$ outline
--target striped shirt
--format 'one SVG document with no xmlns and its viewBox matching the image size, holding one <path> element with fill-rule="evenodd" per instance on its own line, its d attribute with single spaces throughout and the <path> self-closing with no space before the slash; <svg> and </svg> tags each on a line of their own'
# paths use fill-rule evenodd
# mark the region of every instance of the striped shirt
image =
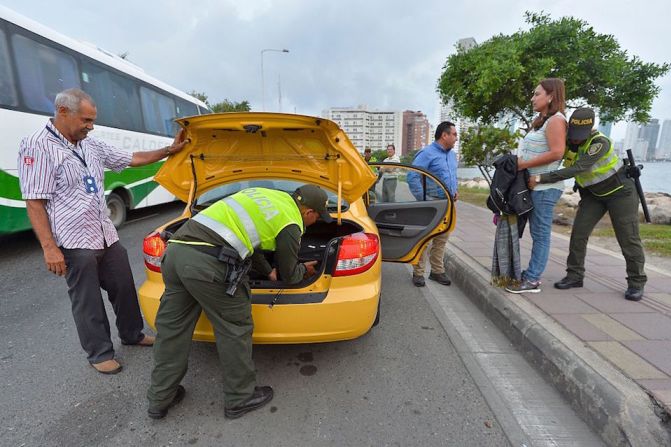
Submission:
<svg viewBox="0 0 671 447">
<path fill-rule="evenodd" d="M 132 159 L 132 154 L 115 148 L 99 140 L 88 137 L 74 145 L 67 140 L 49 120 L 44 128 L 21 140 L 18 159 L 18 172 L 23 200 L 36 199 L 46 200 L 46 208 L 52 232 L 58 246 L 67 249 L 102 249 L 118 241 L 118 234 L 108 215 L 104 192 L 104 168 L 119 172 L 129 165 Z M 85 176 L 93 177 L 98 192 L 87 192 L 84 181 Z M 83 158 L 84 163 L 75 155 L 74 151 Z"/>
<path fill-rule="evenodd" d="M 552 117 L 549 117 L 539 129 L 535 130 L 532 128 L 525 136 L 523 140 L 520 153 L 520 157 L 524 160 L 530 160 L 542 154 L 550 151 L 547 140 L 546 131 L 548 123 Z M 530 175 L 542 174 L 558 170 L 562 161 L 561 159 L 550 163 L 534 167 L 528 168 Z M 545 183 L 536 185 L 534 189 L 536 191 L 554 188 L 564 190 L 564 181 L 559 181 L 552 183 Z M 566 117 L 561 112 L 557 112 L 554 116 L 558 116 L 566 121 Z"/>
</svg>

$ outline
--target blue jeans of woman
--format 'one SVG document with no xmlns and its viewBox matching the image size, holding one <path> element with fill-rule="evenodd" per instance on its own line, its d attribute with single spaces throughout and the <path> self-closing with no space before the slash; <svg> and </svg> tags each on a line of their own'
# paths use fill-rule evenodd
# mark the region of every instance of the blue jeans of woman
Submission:
<svg viewBox="0 0 671 447">
<path fill-rule="evenodd" d="M 553 212 L 555 205 L 561 196 L 562 191 L 554 188 L 537 191 L 531 191 L 531 195 L 534 207 L 531 213 L 529 221 L 530 229 L 530 233 L 533 241 L 529 265 L 523 274 L 524 279 L 535 282 L 539 280 L 546 267 L 549 256 L 551 239 Z"/>
</svg>

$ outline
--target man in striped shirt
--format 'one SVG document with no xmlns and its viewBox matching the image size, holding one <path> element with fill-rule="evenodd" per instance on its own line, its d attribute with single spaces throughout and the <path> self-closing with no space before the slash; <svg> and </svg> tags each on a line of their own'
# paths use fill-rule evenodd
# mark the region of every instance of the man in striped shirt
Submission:
<svg viewBox="0 0 671 447">
<path fill-rule="evenodd" d="M 88 136 L 94 125 L 97 113 L 95 103 L 89 95 L 78 89 L 69 89 L 57 94 L 55 101 L 55 117 L 47 122 L 46 126 L 21 141 L 18 160 L 19 179 L 29 218 L 42 247 L 47 268 L 56 275 L 65 276 L 72 305 L 72 310 L 81 344 L 88 356 L 89 363 L 99 372 L 105 374 L 117 374 L 123 367 L 115 360 L 109 325 L 100 288 L 105 289 L 116 315 L 116 324 L 123 344 L 152 346 L 155 338 L 142 333 L 143 325 L 133 278 L 127 254 L 108 215 L 104 194 L 104 168 L 120 171 L 129 166 L 141 166 L 155 162 L 183 149 L 186 141 L 181 130 L 171 146 L 152 151 L 127 153 Z"/>
</svg>

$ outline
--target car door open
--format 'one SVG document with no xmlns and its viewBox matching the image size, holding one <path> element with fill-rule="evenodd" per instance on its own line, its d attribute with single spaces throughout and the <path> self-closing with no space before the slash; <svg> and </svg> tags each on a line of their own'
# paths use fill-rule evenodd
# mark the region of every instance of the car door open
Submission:
<svg viewBox="0 0 671 447">
<path fill-rule="evenodd" d="M 417 259 L 423 247 L 434 237 L 445 232 L 451 232 L 455 223 L 455 212 L 454 203 L 444 184 L 439 180 L 423 169 L 406 165 L 393 163 L 371 163 L 370 166 L 378 170 L 377 182 L 369 189 L 366 197 L 369 217 L 377 224 L 380 237 L 383 261 L 402 262 L 412 262 Z"/>
</svg>

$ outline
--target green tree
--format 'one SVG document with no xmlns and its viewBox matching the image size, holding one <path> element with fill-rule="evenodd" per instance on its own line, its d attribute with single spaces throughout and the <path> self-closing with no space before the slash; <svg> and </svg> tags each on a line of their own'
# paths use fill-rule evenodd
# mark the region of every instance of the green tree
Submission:
<svg viewBox="0 0 671 447">
<path fill-rule="evenodd" d="M 506 128 L 499 128 L 489 125 L 476 126 L 468 130 L 462 135 L 461 140 L 460 152 L 462 156 L 461 161 L 467 165 L 474 165 L 484 162 L 490 162 L 499 155 L 510 152 L 517 147 L 517 143 L 520 136 L 519 132 L 512 132 Z"/>
<path fill-rule="evenodd" d="M 380 149 L 382 150 L 378 150 L 372 151 L 372 153 L 371 160 L 375 162 L 382 162 L 384 159 L 388 157 L 388 155 L 386 149 Z"/>
<path fill-rule="evenodd" d="M 189 94 L 197 98 L 206 103 L 209 108 L 215 113 L 226 112 L 243 112 L 250 111 L 251 109 L 249 102 L 245 100 L 238 102 L 233 101 L 226 99 L 220 102 L 212 104 L 209 102 L 207 94 L 193 90 Z"/>
<path fill-rule="evenodd" d="M 232 101 L 225 99 L 218 103 L 212 104 L 210 107 L 212 111 L 216 113 L 225 112 L 247 112 L 251 110 L 249 102 L 245 100 L 238 102 Z"/>
<path fill-rule="evenodd" d="M 452 101 L 458 114 L 485 125 L 493 123 L 507 115 L 516 116 L 528 130 L 533 114 L 530 102 L 531 93 L 540 80 L 547 77 L 559 77 L 566 81 L 567 107 L 591 106 L 597 109 L 602 120 L 615 122 L 626 118 L 638 122 L 647 122 L 653 100 L 661 90 L 653 81 L 669 71 L 669 64 L 645 63 L 636 56 L 629 57 L 620 47 L 614 36 L 598 33 L 585 21 L 569 17 L 553 20 L 547 14 L 526 12 L 525 20 L 531 28 L 508 35 L 500 34 L 467 51 L 460 50 L 448 57 L 438 83 L 438 91 L 444 103 Z"/>
<path fill-rule="evenodd" d="M 202 101 L 207 104 L 208 104 L 209 107 L 208 97 L 205 93 L 194 91 L 196 90 L 193 90 L 189 92 L 189 96 L 190 95 Z"/>
<path fill-rule="evenodd" d="M 417 149 L 411 151 L 407 154 L 400 157 L 401 161 L 401 163 L 411 165 L 415 157 L 420 150 L 421 149 Z"/>
</svg>

